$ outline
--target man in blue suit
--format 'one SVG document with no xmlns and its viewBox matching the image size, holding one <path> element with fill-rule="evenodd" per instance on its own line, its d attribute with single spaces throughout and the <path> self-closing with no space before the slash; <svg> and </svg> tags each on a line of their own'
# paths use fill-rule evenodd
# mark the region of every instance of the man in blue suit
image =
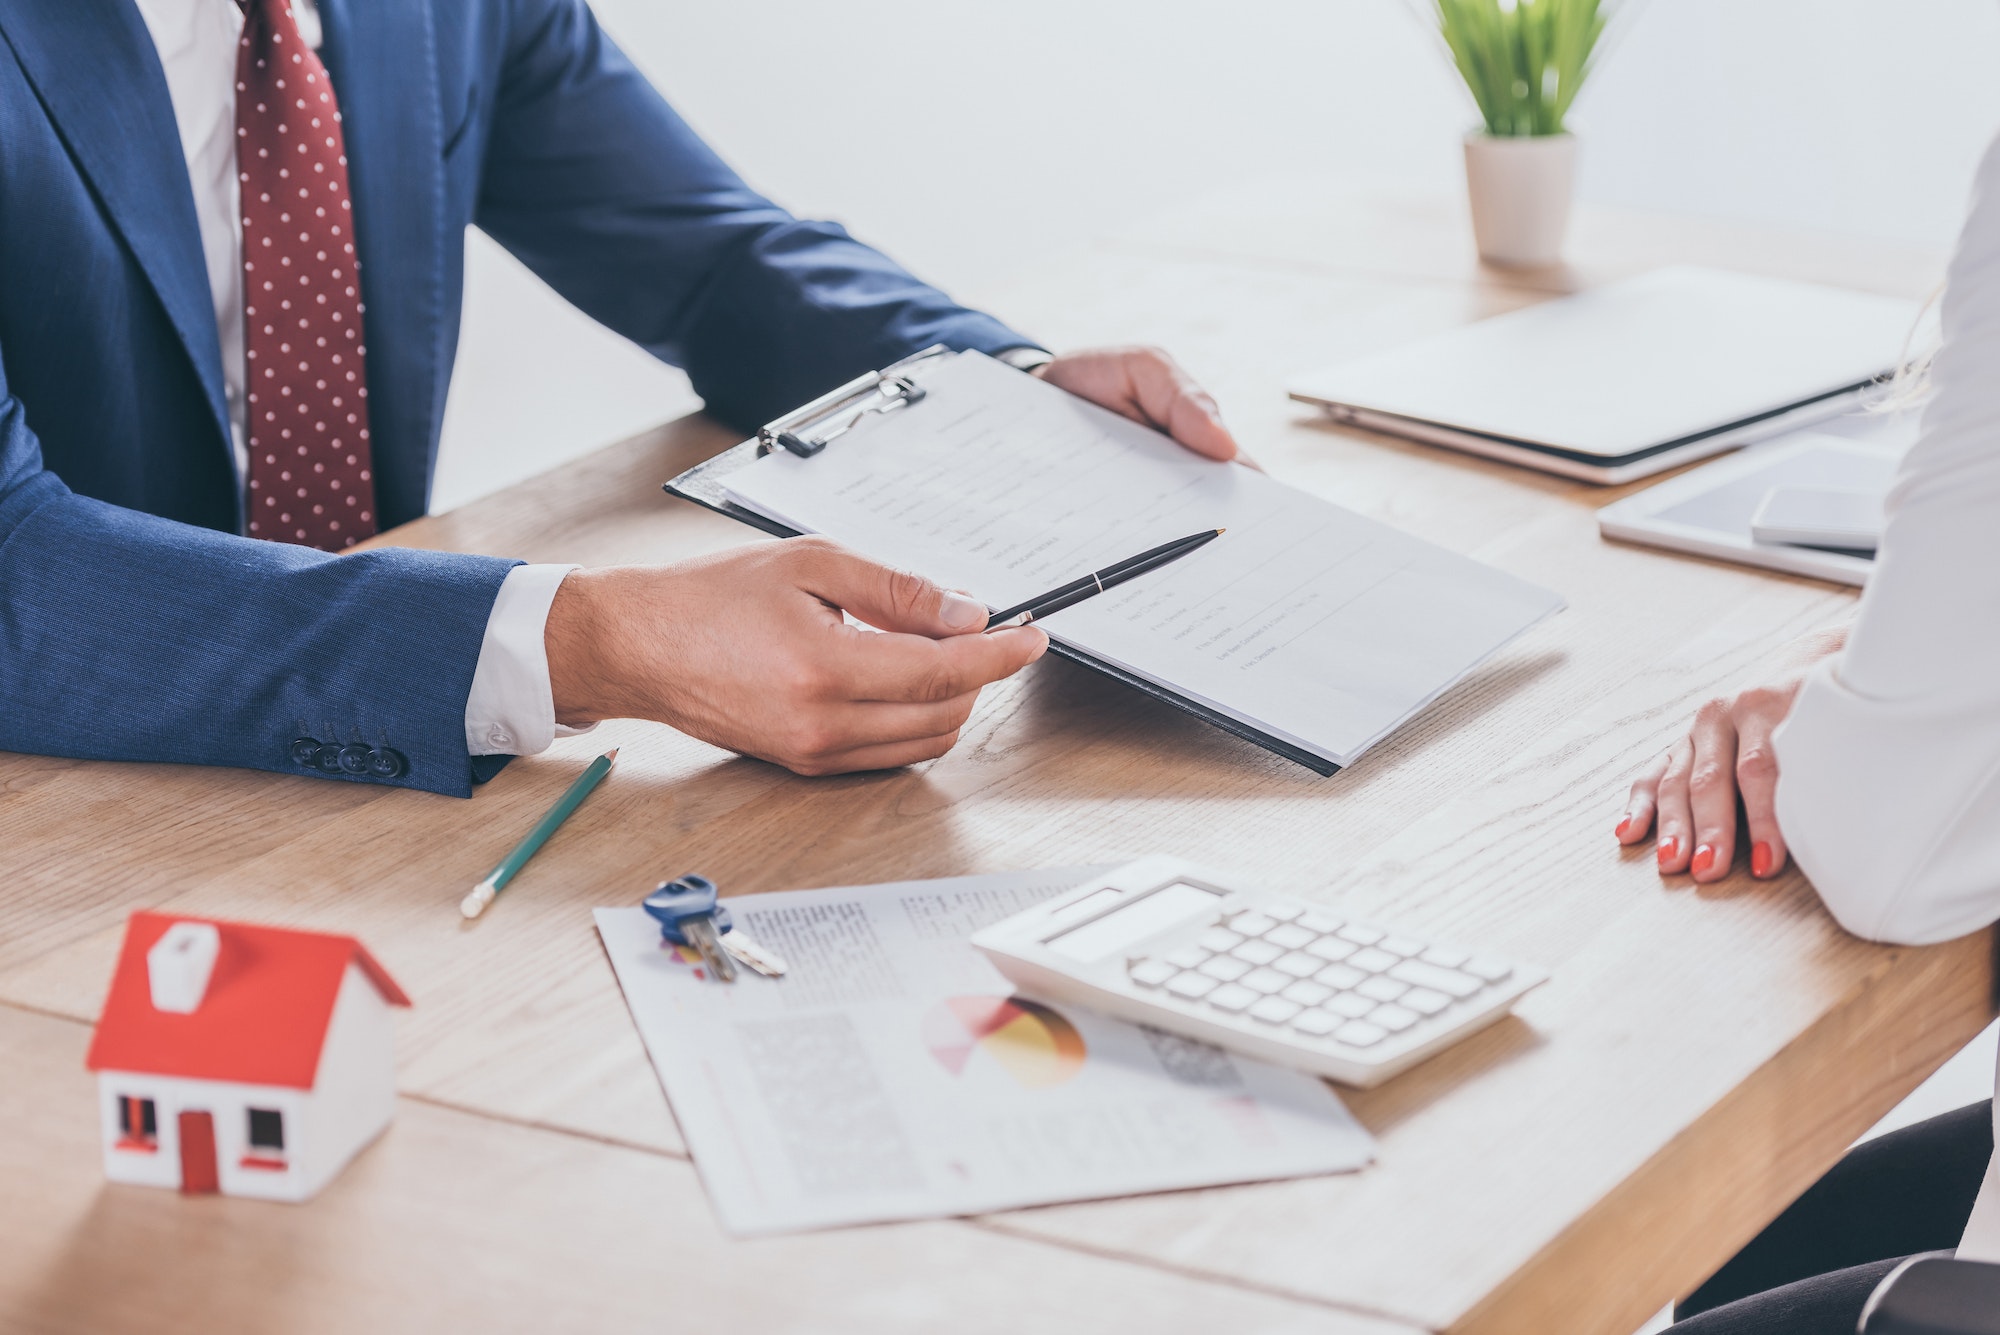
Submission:
<svg viewBox="0 0 2000 1335">
<path fill-rule="evenodd" d="M 579 0 L 0 0 L 0 748 L 81 757 L 233 765 L 465 794 L 513 755 L 540 748 L 558 728 L 619 716 L 648 717 L 809 774 L 890 766 L 938 755 L 953 743 L 980 687 L 1032 661 L 1047 643 L 1033 628 L 979 636 L 984 608 L 814 539 L 757 545 L 679 566 L 584 571 L 453 553 L 345 547 L 425 512 L 460 315 L 464 227 L 477 223 L 580 309 L 689 374 L 713 416 L 747 429 L 859 373 L 936 342 L 993 354 L 1225 459 L 1236 452 L 1211 403 L 1161 353 L 1118 349 L 1053 358 L 991 317 L 959 306 L 830 224 L 797 220 L 751 191 L 690 131 L 601 31 Z M 891 633 L 852 632 L 839 608 Z"/>
</svg>

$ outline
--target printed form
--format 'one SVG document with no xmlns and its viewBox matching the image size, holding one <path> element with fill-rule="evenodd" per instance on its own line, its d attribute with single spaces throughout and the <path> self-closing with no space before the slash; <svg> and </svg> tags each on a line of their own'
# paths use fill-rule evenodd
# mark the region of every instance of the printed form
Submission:
<svg viewBox="0 0 2000 1335">
<path fill-rule="evenodd" d="M 974 352 L 948 358 L 924 376 L 925 400 L 906 409 L 868 417 L 809 460 L 776 451 L 732 476 L 727 487 L 734 501 L 802 531 L 822 533 L 879 561 L 907 568 L 1001 608 L 1172 539 L 1219 527 L 1228 532 L 1190 556 L 1056 615 L 1043 627 L 1057 640 L 1344 766 L 1564 601 L 1553 592 L 1276 482 L 1253 469 L 1202 459 L 1155 432 Z"/>
<path fill-rule="evenodd" d="M 596 909 L 597 928 L 718 1217 L 732 1234 L 774 1233 L 1353 1170 L 1373 1158 L 1373 1142 L 1323 1081 L 1153 1029 L 1015 995 L 1013 987 L 968 941 L 972 933 L 1081 882 L 1090 868 L 762 894 L 727 901 L 747 932 L 787 960 L 792 971 L 780 980 L 747 975 L 731 986 L 705 978 L 698 953 L 662 943 L 658 926 L 640 907 Z"/>
</svg>

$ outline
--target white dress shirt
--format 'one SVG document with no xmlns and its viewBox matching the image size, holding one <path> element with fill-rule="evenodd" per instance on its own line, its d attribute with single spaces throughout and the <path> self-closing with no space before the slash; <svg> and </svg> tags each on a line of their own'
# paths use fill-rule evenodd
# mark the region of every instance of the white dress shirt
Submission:
<svg viewBox="0 0 2000 1335">
<path fill-rule="evenodd" d="M 188 169 L 218 329 L 226 399 L 239 488 L 246 476 L 244 307 L 239 195 L 234 143 L 236 52 L 245 17 L 235 0 L 135 0 L 156 47 L 170 93 Z M 556 726 L 544 639 L 545 622 L 559 585 L 574 566 L 526 564 L 509 572 L 491 610 L 465 711 L 466 741 L 471 754 L 532 754 L 545 749 L 556 735 L 577 731 Z M 314 0 L 293 0 L 293 13 L 309 46 L 320 47 L 320 24 Z"/>
<path fill-rule="evenodd" d="M 1811 674 L 1776 737 L 1778 823 L 1791 850 L 1837 920 L 1853 933 L 1874 940 L 1921 944 L 1956 938 L 2000 920 L 2000 140 L 1995 140 L 1978 171 L 1972 209 L 1948 273 L 1942 308 L 1942 337 L 1919 439 L 1906 458 L 1890 495 L 1883 543 L 1846 650 Z M 1995 1159 L 1959 1251 L 1962 1256 L 2000 1261 L 2000 1159 Z"/>
</svg>

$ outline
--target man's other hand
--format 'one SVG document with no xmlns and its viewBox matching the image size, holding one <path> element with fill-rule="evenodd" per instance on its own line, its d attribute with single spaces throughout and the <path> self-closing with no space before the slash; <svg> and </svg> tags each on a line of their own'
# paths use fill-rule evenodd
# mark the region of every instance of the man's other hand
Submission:
<svg viewBox="0 0 2000 1335">
<path fill-rule="evenodd" d="M 822 538 L 803 537 L 749 546 L 674 565 L 576 570 L 565 579 L 550 610 L 545 634 L 556 719 L 573 726 L 613 717 L 651 718 L 723 747 L 814 775 L 896 767 L 939 756 L 954 745 L 982 686 L 1010 675 L 1042 655 L 1048 640 L 1038 628 L 1022 627 L 981 634 L 987 614 L 982 604 L 916 576 L 873 563 Z M 876 629 L 848 625 L 842 611 Z"/>
<path fill-rule="evenodd" d="M 1224 462 L 1241 458 L 1246 463 L 1233 436 L 1222 422 L 1216 402 L 1164 351 L 1146 346 L 1087 350 L 1059 356 L 1032 373 L 1069 392 L 1164 433 L 1192 451 Z"/>
</svg>

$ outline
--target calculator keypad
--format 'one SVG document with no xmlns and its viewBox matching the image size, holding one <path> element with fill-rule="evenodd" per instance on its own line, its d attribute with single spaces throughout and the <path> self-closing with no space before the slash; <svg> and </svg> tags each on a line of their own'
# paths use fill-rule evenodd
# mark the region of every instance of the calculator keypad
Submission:
<svg viewBox="0 0 2000 1335">
<path fill-rule="evenodd" d="M 1204 931 L 1196 943 L 1157 957 L 1130 961 L 1131 981 L 1232 1018 L 1239 1016 L 1312 1039 L 1329 1039 L 1353 1048 L 1368 1049 L 1429 1020 L 1507 980 L 1514 972 L 1508 965 L 1337 918 L 1322 911 L 1289 905 L 1262 905 L 1224 917 Z"/>
</svg>

